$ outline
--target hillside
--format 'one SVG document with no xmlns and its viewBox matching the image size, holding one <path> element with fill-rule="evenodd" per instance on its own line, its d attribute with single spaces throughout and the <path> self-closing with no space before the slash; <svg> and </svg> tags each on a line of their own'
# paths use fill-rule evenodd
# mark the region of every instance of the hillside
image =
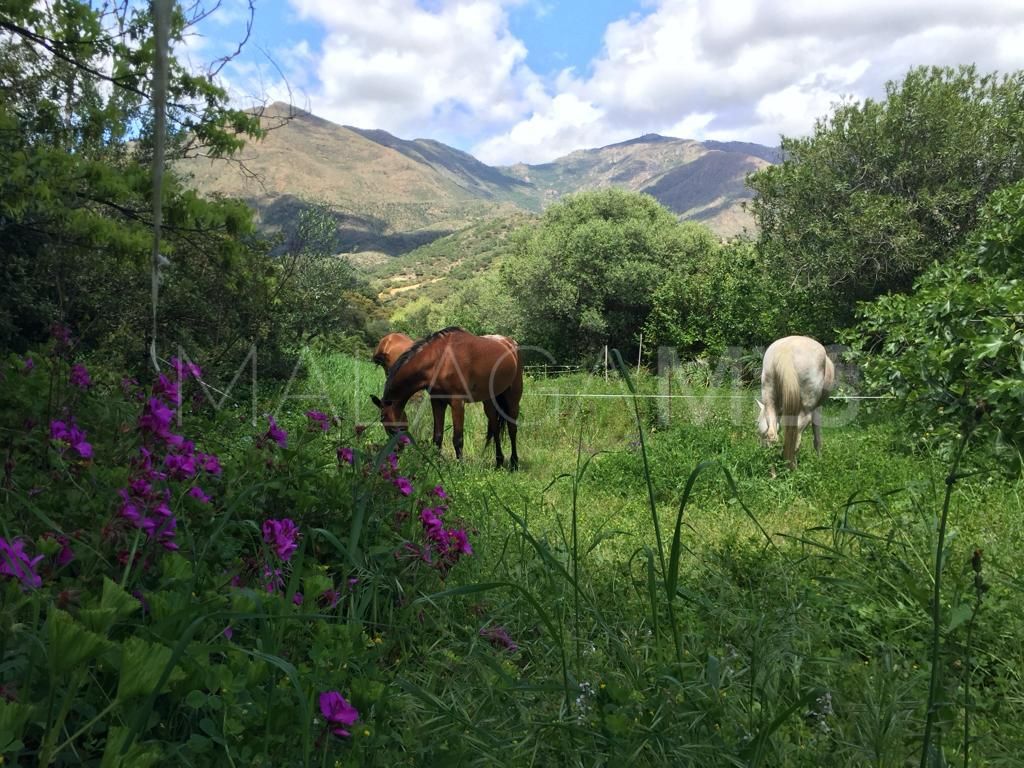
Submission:
<svg viewBox="0 0 1024 768">
<path fill-rule="evenodd" d="M 305 200 L 328 202 L 337 212 L 339 241 L 345 252 L 379 252 L 393 257 L 472 223 L 514 208 L 515 204 L 507 201 L 522 184 L 497 172 L 468 155 L 434 141 L 404 142 L 382 131 L 364 131 L 335 124 L 285 104 L 276 103 L 262 111 L 262 122 L 270 130 L 263 141 L 249 144 L 231 161 L 192 158 L 181 162 L 177 169 L 191 177 L 195 186 L 204 193 L 239 197 L 254 205 L 263 224 L 271 231 L 288 225 Z"/>
<path fill-rule="evenodd" d="M 599 148 L 580 150 L 546 164 L 533 165 L 519 164 L 505 168 L 506 172 L 533 185 L 542 203 L 549 203 L 570 192 L 614 186 L 650 194 L 682 218 L 704 222 L 723 237 L 734 236 L 754 226 L 752 218 L 742 207 L 753 195 L 745 185 L 746 175 L 770 164 L 779 151 L 764 146 L 739 142 L 700 142 L 651 134 Z"/>
<path fill-rule="evenodd" d="M 307 200 L 325 202 L 334 208 L 337 218 L 339 251 L 356 255 L 357 264 L 378 264 L 471 225 L 520 210 L 536 212 L 567 193 L 615 185 L 652 194 L 682 218 L 703 221 L 722 236 L 732 236 L 754 225 L 741 204 L 752 196 L 744 184 L 745 175 L 779 158 L 777 149 L 739 142 L 700 142 L 651 134 L 601 148 L 580 150 L 546 164 L 496 168 L 483 163 L 467 153 L 431 139 L 404 140 L 381 130 L 338 125 L 286 104 L 276 102 L 260 112 L 264 126 L 270 130 L 263 141 L 250 144 L 232 161 L 190 158 L 177 166 L 201 192 L 242 198 L 254 206 L 265 228 L 272 231 L 288 227 Z"/>
</svg>

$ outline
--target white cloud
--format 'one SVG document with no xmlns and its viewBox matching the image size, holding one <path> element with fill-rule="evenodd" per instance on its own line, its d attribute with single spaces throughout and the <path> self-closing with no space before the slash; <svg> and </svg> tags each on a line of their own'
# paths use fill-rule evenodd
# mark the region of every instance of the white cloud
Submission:
<svg viewBox="0 0 1024 768">
<path fill-rule="evenodd" d="M 901 79 L 911 66 L 975 63 L 982 72 L 1024 69 L 1024 3 L 1020 0 L 692 0 L 648 0 L 642 11 L 611 23 L 605 31 L 602 49 L 589 64 L 543 77 L 528 68 L 526 45 L 510 31 L 508 12 L 513 5 L 542 16 L 549 3 L 544 0 L 290 0 L 299 17 L 323 27 L 322 45 L 287 53 L 292 58 L 282 68 L 316 114 L 341 123 L 388 130 L 406 138 L 422 136 L 458 143 L 488 163 L 542 162 L 582 147 L 603 145 L 650 132 L 693 138 L 742 139 L 774 144 L 780 134 L 803 135 L 843 97 L 859 99 L 882 96 L 886 80 Z"/>
<path fill-rule="evenodd" d="M 442 0 L 427 7 L 412 0 L 292 0 L 300 16 L 323 24 L 325 36 L 317 69 L 320 88 L 311 94 L 316 113 L 341 123 L 383 129 L 406 136 L 457 134 L 478 126 L 507 125 L 529 114 L 531 93 L 535 90 L 537 78 L 525 65 L 526 47 L 509 32 L 506 5 L 499 0 Z"/>
<path fill-rule="evenodd" d="M 954 0 L 803 0 L 659 0 L 648 14 L 615 21 L 607 28 L 602 52 L 592 63 L 592 73 L 584 78 L 566 71 L 548 95 L 551 102 L 570 94 L 578 104 L 575 115 L 588 105 L 600 116 L 600 125 L 589 124 L 586 134 L 604 144 L 650 131 L 692 138 L 742 139 L 776 144 L 779 134 L 804 135 L 844 97 L 858 99 L 883 95 L 885 80 L 900 79 L 912 65 L 976 63 L 981 71 L 1008 71 L 1024 67 L 1024 4 L 1016 0 L 976 0 L 970 4 Z M 543 104 L 521 122 L 474 147 L 484 161 L 500 164 L 524 157 L 550 159 L 565 147 L 563 141 L 544 146 L 535 142 L 535 132 L 519 130 L 544 118 L 545 136 L 567 135 L 579 127 L 572 118 L 559 125 L 558 112 Z"/>
</svg>

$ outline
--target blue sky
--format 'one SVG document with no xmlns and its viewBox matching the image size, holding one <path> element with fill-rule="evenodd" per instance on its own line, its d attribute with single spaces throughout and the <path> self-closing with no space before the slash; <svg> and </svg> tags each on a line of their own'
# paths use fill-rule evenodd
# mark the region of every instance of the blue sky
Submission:
<svg viewBox="0 0 1024 768">
<path fill-rule="evenodd" d="M 222 71 L 223 83 L 240 106 L 284 99 L 337 123 L 386 130 L 402 138 L 431 137 L 471 152 L 487 163 L 544 162 L 580 148 L 600 146 L 650 132 L 696 139 L 744 140 L 776 145 L 780 135 L 803 135 L 840 100 L 882 96 L 886 80 L 900 79 L 911 66 L 975 64 L 983 71 L 1024 69 L 1024 0 L 625 0 L 257 0 L 253 36 L 242 54 Z M 187 43 L 187 55 L 197 67 L 232 49 L 244 33 L 246 0 L 227 0 Z"/>
</svg>

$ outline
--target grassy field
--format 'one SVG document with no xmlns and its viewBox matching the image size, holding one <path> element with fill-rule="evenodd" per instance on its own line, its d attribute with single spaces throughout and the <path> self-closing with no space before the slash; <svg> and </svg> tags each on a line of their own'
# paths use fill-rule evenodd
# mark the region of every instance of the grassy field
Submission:
<svg viewBox="0 0 1024 768">
<path fill-rule="evenodd" d="M 622 380 L 585 376 L 527 380 L 519 444 L 522 472 L 494 471 L 493 453 L 483 448 L 483 409 L 467 408 L 467 456 L 460 465 L 451 457 L 450 426 L 440 460 L 429 444 L 429 407 L 409 408 L 421 460 L 444 478 L 455 512 L 472 523 L 477 557 L 452 571 L 445 594 L 430 600 L 496 616 L 519 647 L 501 663 L 485 660 L 477 646 L 401 671 L 407 687 L 421 696 L 422 716 L 458 763 L 568 765 L 638 764 L 891 765 L 918 764 L 933 653 L 931 604 L 937 528 L 950 458 L 909 449 L 894 419 L 840 401 L 828 406 L 821 457 L 805 445 L 797 472 L 785 468 L 778 449 L 763 449 L 755 440 L 753 390 L 684 389 L 667 424 L 656 398 L 631 399 Z M 1021 483 L 981 472 L 955 483 L 947 532 L 936 693 L 938 742 L 946 760 L 963 762 L 965 729 L 973 765 L 1018 765 L 1022 740 L 1022 585 L 1015 566 L 1022 539 Z M 373 421 L 369 393 L 382 391 L 383 374 L 349 357 L 313 358 L 306 394 L 357 422 Z M 982 550 L 984 592 L 976 588 L 970 558 Z M 659 383 L 648 375 L 637 382 L 641 395 L 656 395 Z M 457 648 L 460 620 L 456 611 L 444 627 Z"/>
<path fill-rule="evenodd" d="M 1017 563 L 1022 541 L 1022 481 L 986 471 L 984 450 L 971 452 L 953 475 L 950 456 L 909 446 L 892 411 L 867 412 L 860 401 L 835 400 L 826 411 L 823 455 L 806 448 L 795 472 L 755 439 L 753 391 L 673 383 L 670 409 L 656 377 L 640 374 L 634 399 L 624 379 L 580 374 L 527 379 L 519 433 L 520 472 L 495 471 L 479 405 L 467 407 L 466 458 L 456 462 L 448 433 L 441 456 L 430 443 L 426 401 L 411 406 L 413 444 L 386 438 L 369 396 L 383 392 L 383 372 L 350 355 L 309 353 L 303 376 L 246 391 L 241 379 L 217 409 L 182 371 L 139 385 L 95 366 L 88 389 L 69 384 L 66 359 L 41 355 L 39 368 L 9 359 L 0 412 L 9 444 L 0 496 L 0 759 L 17 765 L 185 766 L 793 766 L 1017 766 L 1024 751 L 1024 586 Z M 943 509 L 942 569 L 935 566 Z"/>
</svg>

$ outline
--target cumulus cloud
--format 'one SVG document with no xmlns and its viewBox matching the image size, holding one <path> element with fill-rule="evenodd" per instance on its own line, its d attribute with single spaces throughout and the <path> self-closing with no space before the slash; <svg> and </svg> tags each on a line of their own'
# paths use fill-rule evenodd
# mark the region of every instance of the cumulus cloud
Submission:
<svg viewBox="0 0 1024 768">
<path fill-rule="evenodd" d="M 548 160 L 577 140 L 591 146 L 651 131 L 690 138 L 740 139 L 775 144 L 780 134 L 805 135 L 819 118 L 845 98 L 859 99 L 882 95 L 886 80 L 900 79 L 910 67 L 920 64 L 952 65 L 975 62 L 982 71 L 1009 71 L 1024 67 L 1024 49 L 1017 43 L 1024 35 L 1024 4 L 1014 0 L 977 0 L 969 5 L 955 0 L 879 0 L 796 2 L 789 0 L 660 0 L 649 13 L 615 21 L 606 29 L 603 51 L 596 57 L 587 76 L 566 72 L 531 114 L 499 134 L 478 143 L 474 149 L 485 162 L 506 163 L 519 159 Z M 573 98 L 575 109 L 563 120 L 554 102 Z M 560 138 L 547 144 L 536 142 L 538 121 L 544 126 L 543 136 Z M 579 115 L 596 115 L 593 121 L 581 124 Z"/>
<path fill-rule="evenodd" d="M 886 80 L 901 79 L 912 65 L 976 63 L 981 71 L 1024 69 L 1024 3 L 1019 0 L 729 0 L 646 0 L 641 10 L 607 25 L 601 49 L 586 66 L 553 73 L 536 73 L 527 65 L 527 45 L 511 31 L 509 15 L 513 8 L 542 16 L 549 5 L 539 0 L 290 0 L 295 15 L 322 28 L 322 42 L 284 52 L 286 76 L 306 97 L 313 112 L 336 122 L 386 130 L 406 138 L 424 136 L 454 143 L 490 163 L 543 162 L 579 148 L 599 146 L 650 132 L 693 138 L 738 139 L 776 144 L 780 134 L 804 135 L 837 101 L 882 96 Z"/>
<path fill-rule="evenodd" d="M 509 31 L 506 6 L 501 0 L 440 0 L 426 5 L 412 0 L 292 0 L 301 18 L 316 20 L 326 31 L 317 70 L 319 89 L 311 94 L 317 114 L 338 122 L 382 129 L 404 135 L 453 135 L 485 127 L 506 126 L 530 113 L 531 99 L 538 97 L 536 76 L 525 66 L 526 46 Z"/>
</svg>

